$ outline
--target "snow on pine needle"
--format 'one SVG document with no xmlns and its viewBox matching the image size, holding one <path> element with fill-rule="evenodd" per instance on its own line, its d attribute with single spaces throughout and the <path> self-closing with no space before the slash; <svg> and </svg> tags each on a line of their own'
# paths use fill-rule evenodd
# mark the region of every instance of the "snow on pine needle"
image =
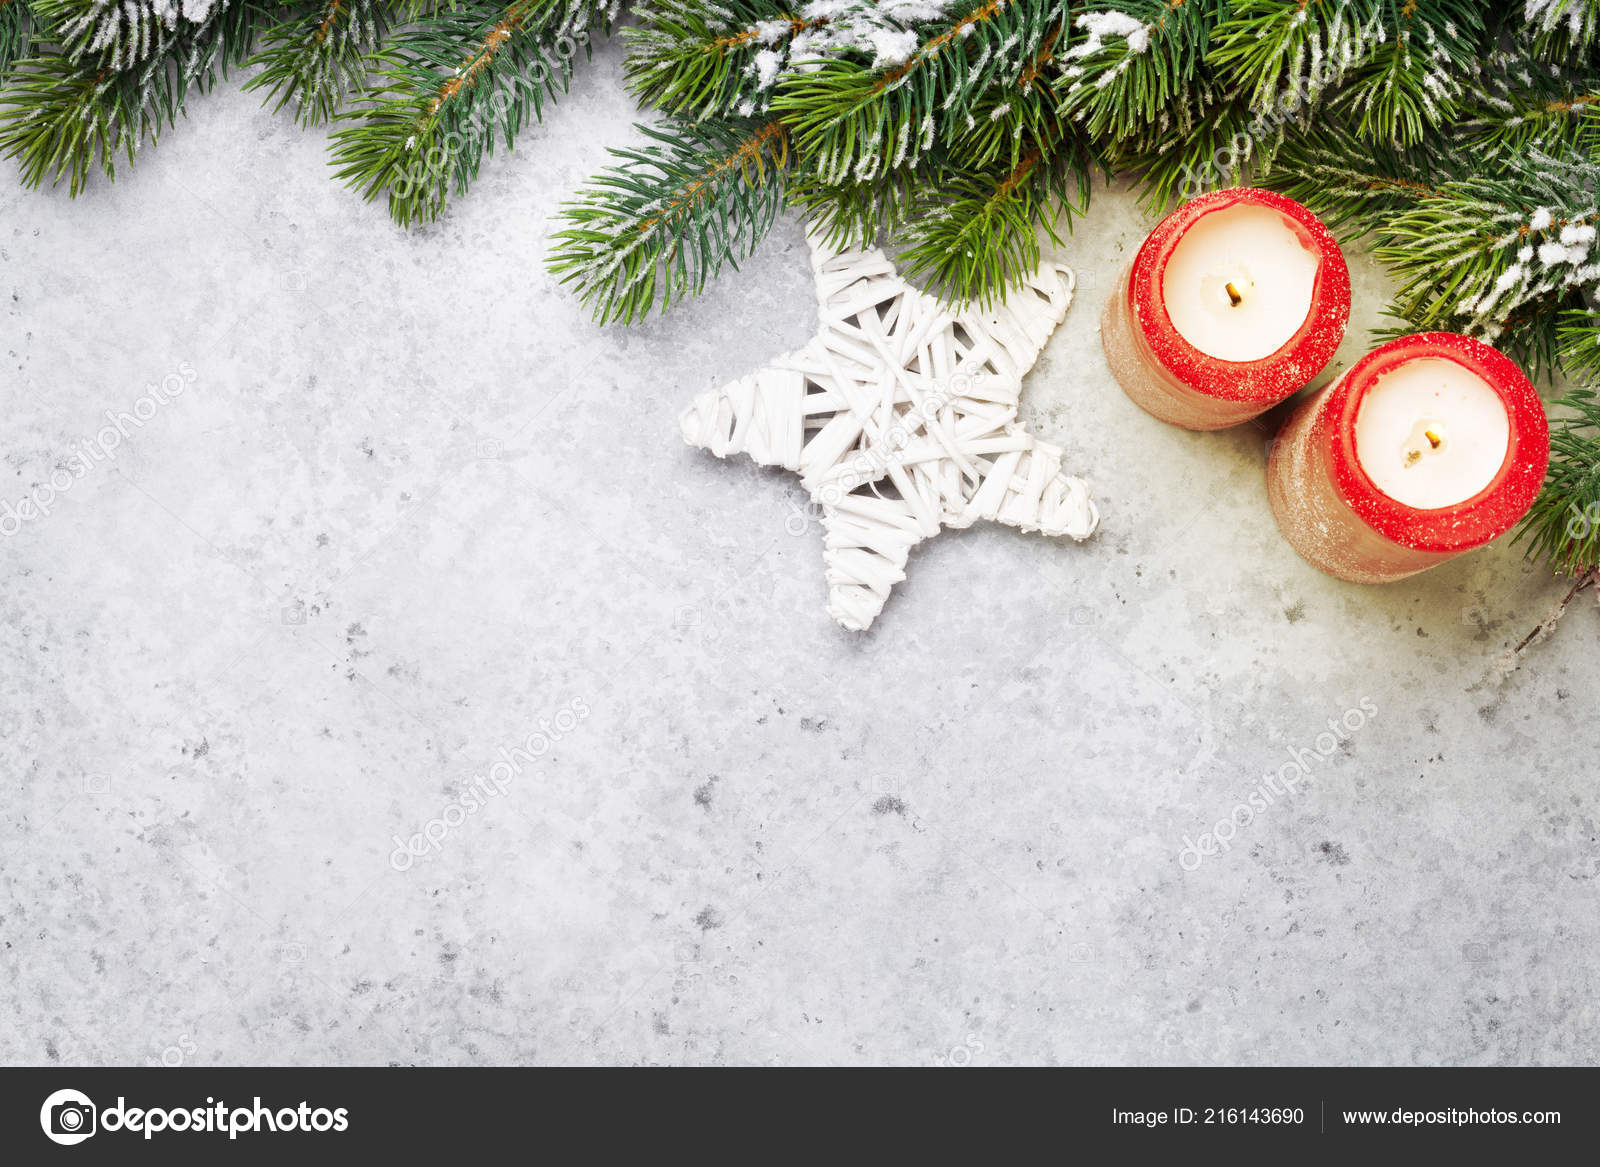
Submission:
<svg viewBox="0 0 1600 1167">
<path fill-rule="evenodd" d="M 1600 5 L 1593 0 L 1525 0 L 1523 7 L 1523 19 L 1528 26 L 1544 36 L 1564 36 L 1571 44 L 1586 45 L 1592 42 L 1600 31 Z"/>
<path fill-rule="evenodd" d="M 827 21 L 789 46 L 786 66 L 778 70 L 772 109 L 792 128 L 797 149 L 822 181 L 865 183 L 915 166 L 939 144 L 953 152 L 963 149 L 970 134 L 984 134 L 983 117 L 1006 117 L 1002 93 L 1016 90 L 1049 52 L 1065 17 L 1066 5 L 1052 2 L 1018 3 L 1013 0 L 963 0 L 959 3 L 881 2 L 876 5 L 831 0 L 803 7 Z M 921 27 L 901 30 L 897 25 L 915 20 Z M 943 16 L 929 20 L 924 14 L 937 11 Z"/>
<path fill-rule="evenodd" d="M 945 20 L 957 6 L 954 0 L 882 0 L 872 3 L 855 0 L 814 0 L 800 8 L 799 19 L 809 26 L 788 44 L 787 62 L 775 61 L 767 63 L 775 80 L 785 64 L 800 71 L 814 71 L 822 62 L 848 53 L 870 58 L 870 67 L 879 70 L 906 65 L 924 40 L 916 26 Z"/>
<path fill-rule="evenodd" d="M 93 55 L 107 68 L 121 71 L 162 52 L 172 34 L 193 30 L 208 23 L 235 0 L 57 0 L 36 7 L 54 18 L 60 39 L 69 56 L 76 60 Z"/>
<path fill-rule="evenodd" d="M 1551 156 L 1532 149 L 1520 174 L 1513 178 L 1467 177 L 1443 184 L 1378 228 L 1376 253 L 1403 282 L 1396 299 L 1402 314 L 1416 327 L 1447 327 L 1498 342 L 1543 306 L 1579 292 L 1591 296 L 1600 290 L 1600 265 L 1594 254 L 1600 211 L 1594 197 L 1599 168 L 1584 159 Z"/>
<path fill-rule="evenodd" d="M 631 51 L 627 69 L 636 91 L 651 104 L 669 112 L 748 117 L 765 112 L 784 79 L 818 71 L 828 62 L 851 57 L 878 71 L 905 65 L 922 44 L 927 26 L 945 19 L 961 7 L 955 0 L 816 0 L 797 6 L 770 0 L 729 0 L 717 5 L 696 0 L 649 0 L 637 6 L 638 27 L 627 30 Z"/>
<path fill-rule="evenodd" d="M 1186 125 L 1190 115 L 1208 104 L 1202 80 L 1209 33 L 1227 8 L 1221 0 L 1193 0 L 1175 7 L 1162 0 L 1128 0 L 1113 7 L 1100 7 L 1074 17 L 1075 42 L 1061 53 L 1057 85 L 1064 107 L 1090 134 L 1121 140 L 1141 135 L 1152 125 L 1178 116 Z"/>
</svg>

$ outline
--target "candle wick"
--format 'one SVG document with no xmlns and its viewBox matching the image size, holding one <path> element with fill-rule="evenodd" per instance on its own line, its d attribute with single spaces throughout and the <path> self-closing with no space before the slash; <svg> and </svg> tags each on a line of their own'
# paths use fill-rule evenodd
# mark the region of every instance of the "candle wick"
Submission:
<svg viewBox="0 0 1600 1167">
<path fill-rule="evenodd" d="M 1425 434 L 1433 450 L 1439 449 L 1443 442 L 1443 437 L 1431 429 L 1427 429 Z"/>
<path fill-rule="evenodd" d="M 1242 297 L 1234 283 L 1230 281 L 1225 284 L 1226 291 L 1229 297 L 1232 306 L 1236 306 L 1240 305 L 1242 301 Z"/>
</svg>

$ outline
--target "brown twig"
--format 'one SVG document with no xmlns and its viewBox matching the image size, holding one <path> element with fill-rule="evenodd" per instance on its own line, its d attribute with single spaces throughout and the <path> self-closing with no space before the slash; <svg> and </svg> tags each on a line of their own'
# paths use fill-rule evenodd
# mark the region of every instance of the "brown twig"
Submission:
<svg viewBox="0 0 1600 1167">
<path fill-rule="evenodd" d="M 637 229 L 642 234 L 650 232 L 663 223 L 675 221 L 707 197 L 715 180 L 734 170 L 742 170 L 751 165 L 761 166 L 763 150 L 771 140 L 784 138 L 787 129 L 781 122 L 773 121 L 759 128 L 744 139 L 736 149 L 719 159 L 698 178 L 689 183 L 680 194 L 658 211 L 640 222 Z"/>
<path fill-rule="evenodd" d="M 988 21 L 1004 11 L 1006 6 L 1003 0 L 989 0 L 978 8 L 959 20 L 949 29 L 922 44 L 906 63 L 887 71 L 874 87 L 880 91 L 898 82 L 916 68 L 950 44 L 959 41 L 970 29 Z"/>
<path fill-rule="evenodd" d="M 508 8 L 501 20 L 497 22 L 480 43 L 475 52 L 458 73 L 443 84 L 428 108 L 427 117 L 433 117 L 444 104 L 475 85 L 483 71 L 492 63 L 507 40 L 523 26 L 539 6 L 531 0 L 521 0 Z"/>
<path fill-rule="evenodd" d="M 757 25 L 737 33 L 715 38 L 704 46 L 704 52 L 722 52 L 729 49 L 742 47 L 758 39 L 764 30 Z M 802 32 L 824 26 L 829 22 L 827 17 L 804 20 L 792 16 L 789 20 L 790 36 L 796 36 Z"/>
<path fill-rule="evenodd" d="M 1600 566 L 1588 570 L 1576 580 L 1571 588 L 1546 619 L 1529 632 L 1512 651 L 1512 658 L 1518 656 L 1526 649 L 1552 631 L 1574 599 L 1586 588 L 1600 584 Z"/>
<path fill-rule="evenodd" d="M 315 42 L 319 44 L 324 42 L 337 18 L 343 6 L 344 0 L 330 0 L 325 17 L 314 36 Z"/>
</svg>

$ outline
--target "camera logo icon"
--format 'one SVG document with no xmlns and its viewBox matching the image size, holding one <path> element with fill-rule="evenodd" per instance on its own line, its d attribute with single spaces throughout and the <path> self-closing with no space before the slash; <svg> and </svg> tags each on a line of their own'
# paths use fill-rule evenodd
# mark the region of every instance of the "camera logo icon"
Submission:
<svg viewBox="0 0 1600 1167">
<path fill-rule="evenodd" d="M 94 1135 L 97 1128 L 97 1107 L 87 1096 L 77 1090 L 63 1089 L 51 1093 L 41 1107 L 40 1120 L 45 1135 L 59 1145 L 75 1145 Z"/>
</svg>

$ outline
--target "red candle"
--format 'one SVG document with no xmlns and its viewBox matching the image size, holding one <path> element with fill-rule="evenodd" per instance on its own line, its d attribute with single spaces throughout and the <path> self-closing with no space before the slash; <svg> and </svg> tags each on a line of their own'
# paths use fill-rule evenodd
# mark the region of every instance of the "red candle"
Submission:
<svg viewBox="0 0 1600 1167">
<path fill-rule="evenodd" d="M 1458 334 L 1430 333 L 1398 338 L 1367 354 L 1332 385 L 1295 410 L 1274 442 L 1266 471 L 1269 501 L 1284 536 L 1301 556 L 1325 572 L 1353 582 L 1384 582 L 1404 578 L 1486 543 L 1510 529 L 1531 506 L 1543 483 L 1549 455 L 1549 431 L 1543 407 L 1528 379 L 1509 358 L 1485 344 Z"/>
<path fill-rule="evenodd" d="M 1255 189 L 1230 189 L 1203 195 L 1169 214 L 1147 237 L 1109 299 L 1102 315 L 1102 340 L 1110 368 L 1131 400 L 1164 421 L 1193 430 L 1220 429 L 1249 420 L 1303 387 L 1322 370 L 1339 345 L 1349 317 L 1351 296 L 1348 268 L 1335 239 L 1323 223 L 1303 205 L 1276 193 Z"/>
</svg>

